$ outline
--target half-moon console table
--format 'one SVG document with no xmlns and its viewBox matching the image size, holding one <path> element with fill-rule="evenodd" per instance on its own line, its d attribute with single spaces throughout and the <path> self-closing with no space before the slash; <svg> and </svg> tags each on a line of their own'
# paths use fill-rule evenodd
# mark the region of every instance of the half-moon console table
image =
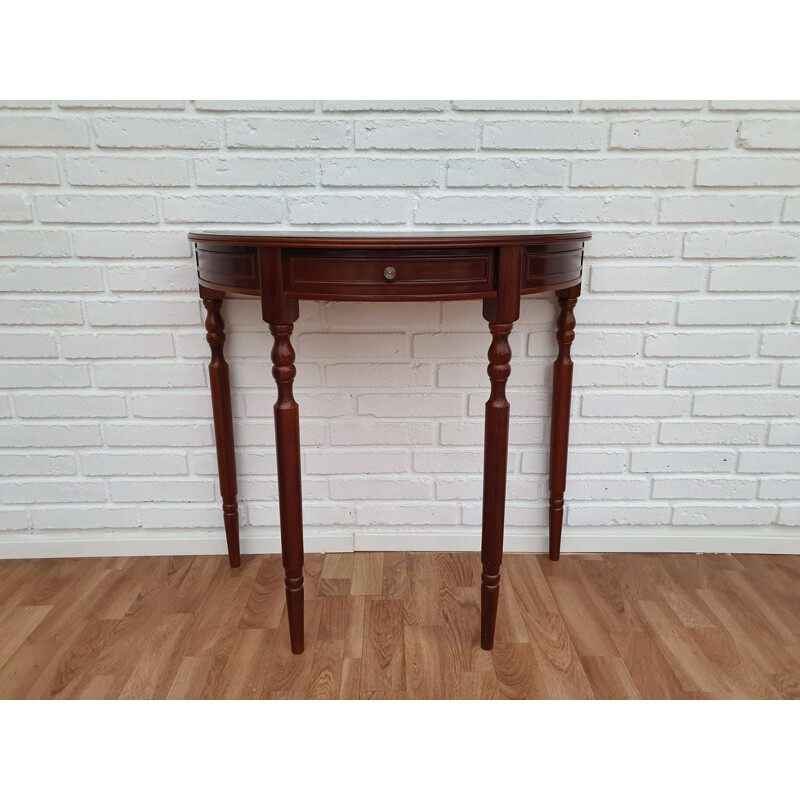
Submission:
<svg viewBox="0 0 800 800">
<path fill-rule="evenodd" d="M 572 376 L 571 348 L 575 324 L 573 310 L 580 292 L 584 242 L 592 237 L 587 231 L 547 231 L 341 233 L 335 232 L 200 232 L 188 234 L 195 247 L 200 295 L 207 311 L 206 328 L 212 355 L 209 368 L 222 503 L 230 565 L 240 564 L 238 507 L 229 372 L 223 353 L 225 339 L 222 305 L 226 293 L 261 296 L 262 315 L 274 338 L 271 356 L 278 397 L 274 407 L 282 553 L 292 653 L 304 650 L 303 545 L 298 405 L 293 396 L 295 354 L 290 340 L 300 300 L 389 301 L 432 301 L 480 299 L 492 338 L 488 351 L 490 395 L 486 405 L 482 533 L 481 648 L 493 648 L 502 555 L 510 405 L 505 394 L 512 355 L 507 339 L 518 316 L 521 296 L 555 290 L 560 307 L 556 328 L 558 354 L 554 365 L 550 463 L 549 558 L 559 559 L 564 502 Z"/>
</svg>

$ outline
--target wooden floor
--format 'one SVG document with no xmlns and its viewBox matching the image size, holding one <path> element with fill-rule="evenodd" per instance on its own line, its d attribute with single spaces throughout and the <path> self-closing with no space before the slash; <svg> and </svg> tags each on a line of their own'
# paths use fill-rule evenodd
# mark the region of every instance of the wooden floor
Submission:
<svg viewBox="0 0 800 800">
<path fill-rule="evenodd" d="M 348 553 L 306 557 L 306 653 L 297 657 L 290 653 L 280 556 L 247 556 L 239 570 L 230 570 L 224 557 L 169 557 L 0 561 L 0 698 L 333 698 L 368 699 L 441 698 L 800 698 L 800 556 L 728 555 L 566 555 L 556 564 L 539 555 L 505 556 L 496 645 L 491 653 L 479 649 L 479 556 L 475 553 Z"/>
</svg>

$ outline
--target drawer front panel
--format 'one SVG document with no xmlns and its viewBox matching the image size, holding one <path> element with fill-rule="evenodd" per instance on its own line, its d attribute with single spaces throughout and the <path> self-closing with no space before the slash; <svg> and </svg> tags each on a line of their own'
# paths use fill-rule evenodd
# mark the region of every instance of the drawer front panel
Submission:
<svg viewBox="0 0 800 800">
<path fill-rule="evenodd" d="M 583 243 L 557 243 L 548 245 L 533 246 L 527 247 L 523 270 L 523 289 L 530 289 L 567 282 L 580 278 L 582 270 L 583 250 Z"/>
<path fill-rule="evenodd" d="M 199 278 L 210 283 L 240 288 L 258 289 L 259 285 L 256 252 L 255 248 L 220 245 L 198 242 L 196 248 L 196 258 Z"/>
<path fill-rule="evenodd" d="M 487 295 L 494 291 L 495 273 L 495 250 L 487 249 L 456 250 L 452 249 L 379 251 L 369 250 L 284 250 L 285 288 L 290 296 L 317 297 L 384 297 L 388 298 L 427 297 L 446 294 Z"/>
</svg>

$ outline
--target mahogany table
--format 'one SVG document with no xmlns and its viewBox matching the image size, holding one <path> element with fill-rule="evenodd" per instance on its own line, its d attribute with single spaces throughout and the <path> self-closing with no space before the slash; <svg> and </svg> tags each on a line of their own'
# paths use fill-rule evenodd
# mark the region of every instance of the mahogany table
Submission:
<svg viewBox="0 0 800 800">
<path fill-rule="evenodd" d="M 587 231 L 540 231 L 340 233 L 336 232 L 193 232 L 200 295 L 207 311 L 206 327 L 211 356 L 209 368 L 221 494 L 230 566 L 240 564 L 237 488 L 229 375 L 223 352 L 225 337 L 221 307 L 226 293 L 260 296 L 263 317 L 274 338 L 271 356 L 278 397 L 274 407 L 282 553 L 292 653 L 303 652 L 303 558 L 299 412 L 293 393 L 295 355 L 290 338 L 299 313 L 298 300 L 389 301 L 426 301 L 480 299 L 492 338 L 488 351 L 490 395 L 486 404 L 482 533 L 481 646 L 488 651 L 493 646 L 502 554 L 510 406 L 505 394 L 512 354 L 507 339 L 519 314 L 521 296 L 555 290 L 560 308 L 556 326 L 558 353 L 554 366 L 550 461 L 549 554 L 554 561 L 559 557 L 563 516 L 573 362 L 570 357 L 575 325 L 573 311 L 580 293 L 584 242 L 592 237 Z"/>
</svg>

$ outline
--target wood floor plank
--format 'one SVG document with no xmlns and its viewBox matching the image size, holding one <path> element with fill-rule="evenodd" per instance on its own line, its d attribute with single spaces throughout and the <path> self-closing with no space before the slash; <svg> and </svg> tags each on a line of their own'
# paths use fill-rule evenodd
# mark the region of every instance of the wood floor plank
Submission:
<svg viewBox="0 0 800 800">
<path fill-rule="evenodd" d="M 237 698 L 348 699 L 665 698 L 698 699 L 727 698 L 800 699 L 800 557 L 763 555 L 623 554 L 566 555 L 557 563 L 543 555 L 507 554 L 504 560 L 496 645 L 492 652 L 480 649 L 480 559 L 477 553 L 389 553 L 308 554 L 305 565 L 305 654 L 290 654 L 281 558 L 277 555 L 245 556 L 241 568 L 231 571 L 224 556 L 68 559 L 0 561 L 0 698 Z"/>
</svg>

